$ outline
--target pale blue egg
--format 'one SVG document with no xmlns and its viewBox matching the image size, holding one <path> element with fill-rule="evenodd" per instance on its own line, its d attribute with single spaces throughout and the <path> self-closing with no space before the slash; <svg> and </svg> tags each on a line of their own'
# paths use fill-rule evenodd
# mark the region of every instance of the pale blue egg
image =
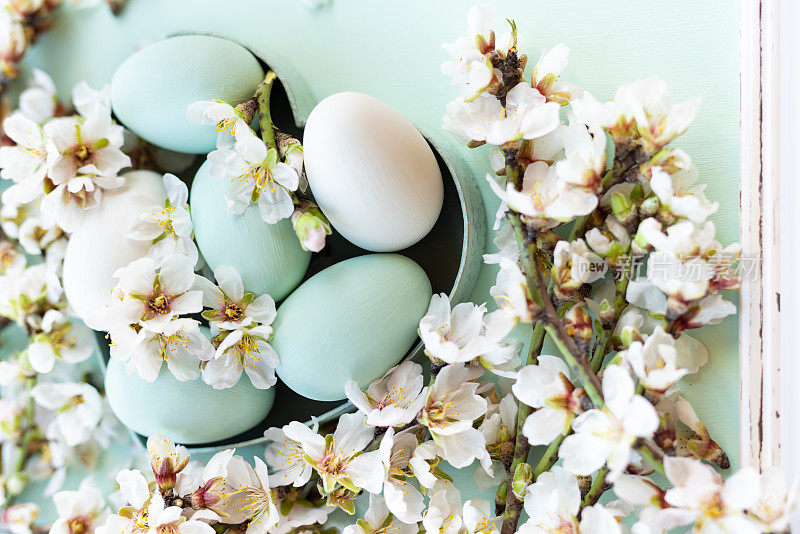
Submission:
<svg viewBox="0 0 800 534">
<path fill-rule="evenodd" d="M 417 338 L 418 321 L 425 315 L 431 296 L 431 285 L 425 272 L 412 259 L 394 254 L 373 254 L 349 259 L 327 268 L 306 281 L 283 302 L 273 325 L 276 334 L 271 342 L 281 361 L 277 373 L 281 380 L 297 393 L 315 400 L 333 401 L 345 398 L 344 385 L 353 378 L 362 388 L 381 376 L 402 359 Z"/>
<path fill-rule="evenodd" d="M 149 45 L 136 52 L 118 67 L 111 82 L 111 103 L 116 115 L 125 126 L 146 140 L 158 146 L 179 152 L 194 153 L 207 153 L 215 148 L 217 133 L 213 125 L 191 125 L 185 117 L 187 105 L 197 101 L 220 99 L 234 106 L 251 98 L 264 76 L 263 70 L 254 56 L 246 49 L 231 41 L 213 36 L 189 35 L 169 38 Z"/>
<path fill-rule="evenodd" d="M 183 382 L 177 380 L 164 365 L 157 379 L 152 383 L 145 381 L 136 374 L 128 375 L 123 362 L 111 358 L 106 371 L 105 387 L 108 399 L 113 411 L 123 424 L 141 435 L 165 434 L 178 443 L 189 444 L 206 443 L 230 438 L 252 428 L 261 422 L 271 410 L 275 396 L 275 389 L 261 390 L 254 387 L 245 373 L 234 387 L 222 390 L 215 390 L 199 378 Z"/>
<path fill-rule="evenodd" d="M 245 289 L 258 295 L 267 293 L 277 301 L 281 300 L 298 285 L 304 276 L 310 261 L 311 253 L 302 249 L 289 219 L 285 219 L 273 225 L 263 222 L 257 204 L 251 204 L 242 215 L 228 213 L 224 192 L 226 183 L 210 175 L 208 161 L 199 168 L 192 185 L 190 203 L 196 241 L 205 261 L 214 269 L 222 264 L 232 266 L 241 274 Z"/>
</svg>

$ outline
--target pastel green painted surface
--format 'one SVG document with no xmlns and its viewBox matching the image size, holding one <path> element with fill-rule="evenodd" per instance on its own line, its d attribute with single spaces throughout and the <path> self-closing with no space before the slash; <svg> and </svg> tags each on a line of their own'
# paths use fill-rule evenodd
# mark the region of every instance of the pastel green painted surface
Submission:
<svg viewBox="0 0 800 534">
<path fill-rule="evenodd" d="M 268 293 L 278 302 L 299 284 L 306 272 L 311 256 L 310 252 L 302 250 L 289 219 L 285 219 L 275 224 L 268 224 L 262 220 L 257 204 L 251 204 L 242 215 L 228 213 L 224 193 L 225 183 L 209 174 L 207 161 L 199 169 L 191 188 L 190 205 L 196 239 L 199 249 L 207 263 L 214 269 L 221 265 L 233 266 L 241 274 L 246 290 L 258 294 Z"/>
<path fill-rule="evenodd" d="M 188 35 L 169 38 L 149 45 L 131 55 L 115 72 L 111 82 L 111 96 L 113 111 L 124 125 L 151 143 L 174 151 L 190 153 L 207 153 L 215 148 L 217 133 L 214 127 L 189 124 L 185 117 L 187 105 L 197 101 L 219 99 L 237 105 L 251 97 L 265 74 L 254 56 L 244 48 L 228 40 L 209 36 Z"/>
<path fill-rule="evenodd" d="M 419 319 L 424 315 L 431 297 L 431 287 L 426 274 L 413 260 L 396 254 L 373 254 L 350 259 L 327 268 L 306 281 L 281 304 L 274 324 L 275 336 L 271 343 L 281 359 L 277 372 L 281 380 L 297 393 L 315 400 L 337 400 L 345 398 L 344 385 L 351 378 L 363 386 L 382 376 L 403 357 L 416 339 Z"/>
<path fill-rule="evenodd" d="M 171 437 L 177 443 L 189 444 L 204 443 L 226 439 L 250 429 L 264 419 L 272 407 L 275 395 L 274 389 L 262 390 L 253 387 L 245 374 L 234 387 L 223 390 L 216 390 L 203 382 L 200 378 L 183 382 L 178 381 L 164 365 L 160 374 L 153 383 L 146 382 L 136 374 L 128 375 L 123 362 L 113 359 L 108 362 L 105 384 L 108 399 L 113 411 L 124 424 L 141 435 L 163 434 Z"/>
<path fill-rule="evenodd" d="M 169 0 L 130 0 L 120 18 L 113 18 L 104 6 L 79 12 L 63 7 L 52 30 L 43 35 L 26 60 L 26 65 L 43 68 L 54 76 L 63 99 L 68 97 L 71 86 L 82 79 L 97 87 L 109 82 L 115 69 L 141 43 L 173 33 L 191 31 L 221 35 L 238 42 L 265 58 L 275 53 L 294 68 L 292 78 L 301 80 L 312 90 L 296 99 L 301 119 L 308 115 L 314 103 L 333 93 L 348 90 L 374 95 L 397 109 L 431 135 L 448 136 L 439 126 L 445 103 L 455 97 L 455 90 L 438 69 L 447 56 L 440 45 L 466 34 L 466 13 L 472 3 L 461 0 L 410 0 L 395 3 L 370 0 L 334 0 L 331 5 L 313 11 L 298 0 Z M 693 157 L 710 198 L 721 205 L 714 218 L 721 243 L 727 244 L 739 238 L 738 196 L 739 192 L 739 66 L 738 62 L 739 2 L 732 0 L 663 0 L 659 2 L 616 0 L 612 3 L 589 0 L 562 0 L 554 10 L 550 4 L 525 0 L 495 0 L 499 24 L 506 16 L 515 18 L 532 66 L 540 51 L 562 41 L 570 47 L 571 55 L 565 77 L 601 98 L 612 97 L 616 85 L 653 74 L 664 78 L 678 101 L 695 95 L 702 98 L 699 114 L 689 131 L 676 143 Z M 688 377 L 684 391 L 715 438 L 738 465 L 739 416 L 738 397 L 739 386 L 737 317 L 731 317 L 719 324 L 694 333 L 710 348 L 710 360 L 698 375 Z M 490 170 L 485 149 L 462 149 L 484 198 L 487 216 L 492 222 L 498 203 L 483 177 Z M 498 269 L 493 266 L 484 266 L 471 299 L 479 303 L 491 300 L 488 292 Z M 470 470 L 465 470 L 461 487 L 464 501 L 478 494 Z M 246 457 L 264 452 L 261 445 L 238 451 Z M 517 337 L 527 340 L 531 330 L 518 326 Z M 271 18 L 241 16 L 245 13 L 269 13 Z M 386 33 L 391 26 L 403 31 Z"/>
</svg>

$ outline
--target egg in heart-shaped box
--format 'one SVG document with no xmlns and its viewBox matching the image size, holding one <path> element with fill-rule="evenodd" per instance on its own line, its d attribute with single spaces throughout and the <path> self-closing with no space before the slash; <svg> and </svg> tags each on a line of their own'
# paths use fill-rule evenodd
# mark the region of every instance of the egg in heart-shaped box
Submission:
<svg viewBox="0 0 800 534">
<path fill-rule="evenodd" d="M 363 388 L 404 359 L 422 353 L 416 330 L 433 293 L 448 293 L 454 303 L 466 300 L 478 274 L 485 237 L 485 211 L 473 176 L 444 132 L 441 139 L 425 135 L 401 113 L 377 98 L 353 92 L 330 95 L 309 112 L 298 104 L 312 100 L 309 90 L 280 54 L 261 50 L 257 58 L 246 47 L 218 37 L 181 35 L 143 47 L 120 66 L 112 83 L 112 107 L 120 122 L 161 148 L 199 154 L 197 164 L 179 177 L 191 187 L 189 200 L 196 244 L 207 266 L 201 273 L 213 281 L 213 270 L 228 265 L 240 273 L 244 292 L 271 295 L 278 307 L 268 342 L 278 355 L 277 384 L 267 391 L 254 388 L 245 372 L 232 388 L 215 390 L 199 379 L 180 382 L 164 367 L 153 383 L 143 380 L 116 360 L 108 365 L 106 383 L 114 412 L 135 432 L 172 434 L 182 444 L 229 444 L 261 436 L 266 428 L 315 417 L 324 422 L 346 411 L 345 384 L 354 379 Z M 215 177 L 205 156 L 215 149 L 216 127 L 184 123 L 185 108 L 194 101 L 221 99 L 234 106 L 251 99 L 269 65 L 278 73 L 270 104 L 274 124 L 304 144 L 305 168 L 310 188 L 305 194 L 315 200 L 334 228 L 322 251 L 312 254 L 302 248 L 289 218 L 266 223 L 256 202 L 234 214 L 229 208 L 225 179 Z M 67 293 L 89 326 L 105 331 L 102 312 L 114 269 L 146 253 L 140 249 L 123 247 L 90 275 L 103 284 L 93 289 L 88 277 L 73 273 Z M 105 205 L 94 224 L 100 234 L 84 239 L 124 242 L 124 194 L 120 193 L 119 207 Z M 165 195 L 154 175 L 135 175 L 127 187 L 142 191 L 160 203 Z M 303 130 L 295 118 L 309 115 Z M 210 417 L 225 424 L 199 424 Z M 156 406 L 160 417 L 146 417 Z"/>
</svg>

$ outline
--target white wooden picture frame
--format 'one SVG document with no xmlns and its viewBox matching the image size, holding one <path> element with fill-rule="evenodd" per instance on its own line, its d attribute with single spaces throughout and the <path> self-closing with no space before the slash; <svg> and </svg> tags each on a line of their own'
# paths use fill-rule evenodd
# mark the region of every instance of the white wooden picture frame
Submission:
<svg viewBox="0 0 800 534">
<path fill-rule="evenodd" d="M 782 317 L 781 250 L 781 206 L 780 123 L 782 112 L 780 93 L 781 60 L 780 47 L 781 9 L 795 0 L 741 0 L 740 81 L 741 137 L 740 198 L 742 259 L 750 263 L 741 287 L 740 342 L 741 423 L 740 446 L 741 464 L 763 470 L 786 462 L 782 445 L 792 418 L 782 419 L 782 405 L 788 401 L 781 391 L 781 321 Z"/>
</svg>

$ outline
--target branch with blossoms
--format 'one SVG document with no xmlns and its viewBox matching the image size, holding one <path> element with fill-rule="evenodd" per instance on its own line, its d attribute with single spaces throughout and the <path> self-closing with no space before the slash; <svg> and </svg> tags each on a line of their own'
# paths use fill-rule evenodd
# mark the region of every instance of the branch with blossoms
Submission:
<svg viewBox="0 0 800 534">
<path fill-rule="evenodd" d="M 251 99 L 234 107 L 223 101 L 198 101 L 187 108 L 186 116 L 189 123 L 212 125 L 218 130 L 217 149 L 207 155 L 211 175 L 227 183 L 224 193 L 229 213 L 241 214 L 252 204 L 257 204 L 263 221 L 271 225 L 289 217 L 303 249 L 318 252 L 324 248 L 326 236 L 331 234 L 331 225 L 320 209 L 307 194 L 308 184 L 304 171 L 303 148 L 299 141 L 279 130 L 272 121 L 270 108 L 272 87 L 277 77 L 273 71 L 269 71 Z M 257 115 L 260 132 L 255 132 L 250 126 Z"/>
<path fill-rule="evenodd" d="M 14 183 L 3 192 L 0 210 L 0 311 L 4 332 L 25 339 L 19 346 L 9 346 L 8 354 L 0 363 L 0 474 L 0 505 L 4 509 L 0 522 L 9 527 L 34 519 L 39 510 L 33 505 L 15 502 L 31 481 L 49 480 L 43 490 L 46 497 L 60 490 L 69 470 L 75 467 L 92 469 L 103 451 L 123 430 L 110 411 L 94 378 L 80 364 L 90 358 L 94 349 L 93 333 L 85 326 L 69 317 L 70 311 L 63 291 L 62 273 L 70 223 L 79 219 L 84 209 L 91 206 L 93 196 L 100 198 L 102 186 L 92 182 L 99 169 L 71 165 L 72 157 L 61 153 L 56 142 L 46 146 L 47 135 L 62 142 L 71 135 L 79 135 L 88 121 L 96 134 L 110 136 L 98 144 L 97 139 L 86 135 L 86 145 L 95 147 L 104 160 L 102 185 L 111 187 L 118 179 L 114 176 L 127 159 L 114 142 L 122 132 L 112 124 L 106 95 L 81 84 L 73 91 L 75 115 L 56 99 L 53 81 L 41 71 L 35 71 L 32 85 L 21 92 L 19 106 L 2 124 L 8 138 L 19 143 L 0 146 L 0 177 Z"/>
</svg>

